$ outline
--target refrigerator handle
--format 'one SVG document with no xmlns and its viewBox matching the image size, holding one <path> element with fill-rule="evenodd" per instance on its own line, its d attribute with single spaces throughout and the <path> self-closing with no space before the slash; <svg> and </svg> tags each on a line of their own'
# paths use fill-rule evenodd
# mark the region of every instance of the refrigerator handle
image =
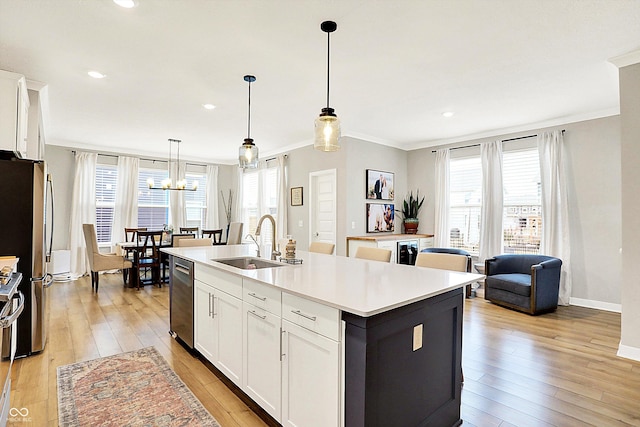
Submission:
<svg viewBox="0 0 640 427">
<path fill-rule="evenodd" d="M 48 248 L 46 250 L 46 261 L 47 263 L 51 261 L 51 257 L 53 242 L 54 219 L 54 194 L 51 174 L 49 173 L 47 176 L 47 190 L 50 195 L 51 207 L 50 211 L 51 213 L 51 225 L 50 230 L 51 230 L 49 238 Z M 45 230 L 45 236 L 46 234 L 46 228 Z"/>
<path fill-rule="evenodd" d="M 41 277 L 35 277 L 30 279 L 31 282 L 41 282 L 43 283 L 43 287 L 46 288 L 50 287 L 53 283 L 53 275 L 50 273 L 46 273 Z"/>
</svg>

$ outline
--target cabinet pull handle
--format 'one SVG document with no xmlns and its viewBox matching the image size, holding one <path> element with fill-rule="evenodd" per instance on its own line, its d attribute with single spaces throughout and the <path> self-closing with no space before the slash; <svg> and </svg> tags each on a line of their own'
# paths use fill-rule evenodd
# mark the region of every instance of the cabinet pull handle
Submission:
<svg viewBox="0 0 640 427">
<path fill-rule="evenodd" d="M 268 299 L 265 297 L 261 297 L 252 292 L 248 293 L 248 295 L 252 297 L 253 297 L 262 301 L 266 301 Z"/>
<path fill-rule="evenodd" d="M 215 295 L 212 295 L 213 304 L 212 305 L 213 309 L 212 310 L 212 318 L 215 318 L 216 314 L 215 309 L 215 303 L 216 299 Z"/>
<path fill-rule="evenodd" d="M 208 313 L 209 317 L 212 317 L 213 313 L 212 304 L 212 294 L 208 293 L 208 297 L 209 309 Z"/>
<path fill-rule="evenodd" d="M 283 352 L 283 335 L 285 332 L 281 327 L 280 329 L 280 361 L 282 362 L 285 355 Z"/>
<path fill-rule="evenodd" d="M 315 322 L 317 318 L 316 316 L 311 316 L 303 313 L 299 310 L 291 310 L 291 312 L 295 314 L 305 318 L 311 320 Z"/>
<path fill-rule="evenodd" d="M 253 314 L 255 316 L 264 320 L 265 318 L 266 320 L 266 315 L 263 316 L 257 313 L 253 310 L 249 310 L 249 313 Z"/>
</svg>

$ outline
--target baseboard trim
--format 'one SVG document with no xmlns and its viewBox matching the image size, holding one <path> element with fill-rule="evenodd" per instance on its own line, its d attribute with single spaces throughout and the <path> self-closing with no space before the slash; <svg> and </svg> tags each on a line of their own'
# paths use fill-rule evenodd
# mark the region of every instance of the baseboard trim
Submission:
<svg viewBox="0 0 640 427">
<path fill-rule="evenodd" d="M 619 344 L 618 353 L 617 351 L 617 356 L 624 358 L 633 360 L 638 361 L 640 361 L 640 348 L 633 347 L 624 345 L 623 344 Z"/>
<path fill-rule="evenodd" d="M 617 304 L 599 301 L 571 297 L 569 303 L 571 305 L 581 306 L 584 307 L 598 309 L 606 311 L 621 313 L 621 304 Z"/>
</svg>

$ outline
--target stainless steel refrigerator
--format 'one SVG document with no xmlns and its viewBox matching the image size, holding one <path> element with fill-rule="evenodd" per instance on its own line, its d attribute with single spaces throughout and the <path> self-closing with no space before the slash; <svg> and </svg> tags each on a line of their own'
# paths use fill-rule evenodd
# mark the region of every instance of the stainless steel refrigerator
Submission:
<svg viewBox="0 0 640 427">
<path fill-rule="evenodd" d="M 18 288 L 25 297 L 24 309 L 17 324 L 16 337 L 16 357 L 26 356 L 43 351 L 47 338 L 47 329 L 45 312 L 46 302 L 46 289 L 52 282 L 52 276 L 46 272 L 46 263 L 51 253 L 53 225 L 53 205 L 52 182 L 45 163 L 41 161 L 24 160 L 0 153 L 0 256 L 18 256 L 19 260 L 17 269 L 24 277 Z M 3 335 L 3 340 L 9 338 Z"/>
</svg>

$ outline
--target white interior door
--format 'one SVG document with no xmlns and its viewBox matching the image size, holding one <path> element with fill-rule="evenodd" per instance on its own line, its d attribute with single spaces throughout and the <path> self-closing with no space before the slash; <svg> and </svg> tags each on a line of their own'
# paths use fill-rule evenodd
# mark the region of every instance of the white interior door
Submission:
<svg viewBox="0 0 640 427">
<path fill-rule="evenodd" d="M 310 217 L 309 221 L 310 227 L 310 242 L 318 241 L 336 244 L 336 183 L 337 179 L 336 174 L 336 169 L 330 170 L 320 171 L 310 173 L 310 198 L 311 202 L 310 209 Z"/>
</svg>

